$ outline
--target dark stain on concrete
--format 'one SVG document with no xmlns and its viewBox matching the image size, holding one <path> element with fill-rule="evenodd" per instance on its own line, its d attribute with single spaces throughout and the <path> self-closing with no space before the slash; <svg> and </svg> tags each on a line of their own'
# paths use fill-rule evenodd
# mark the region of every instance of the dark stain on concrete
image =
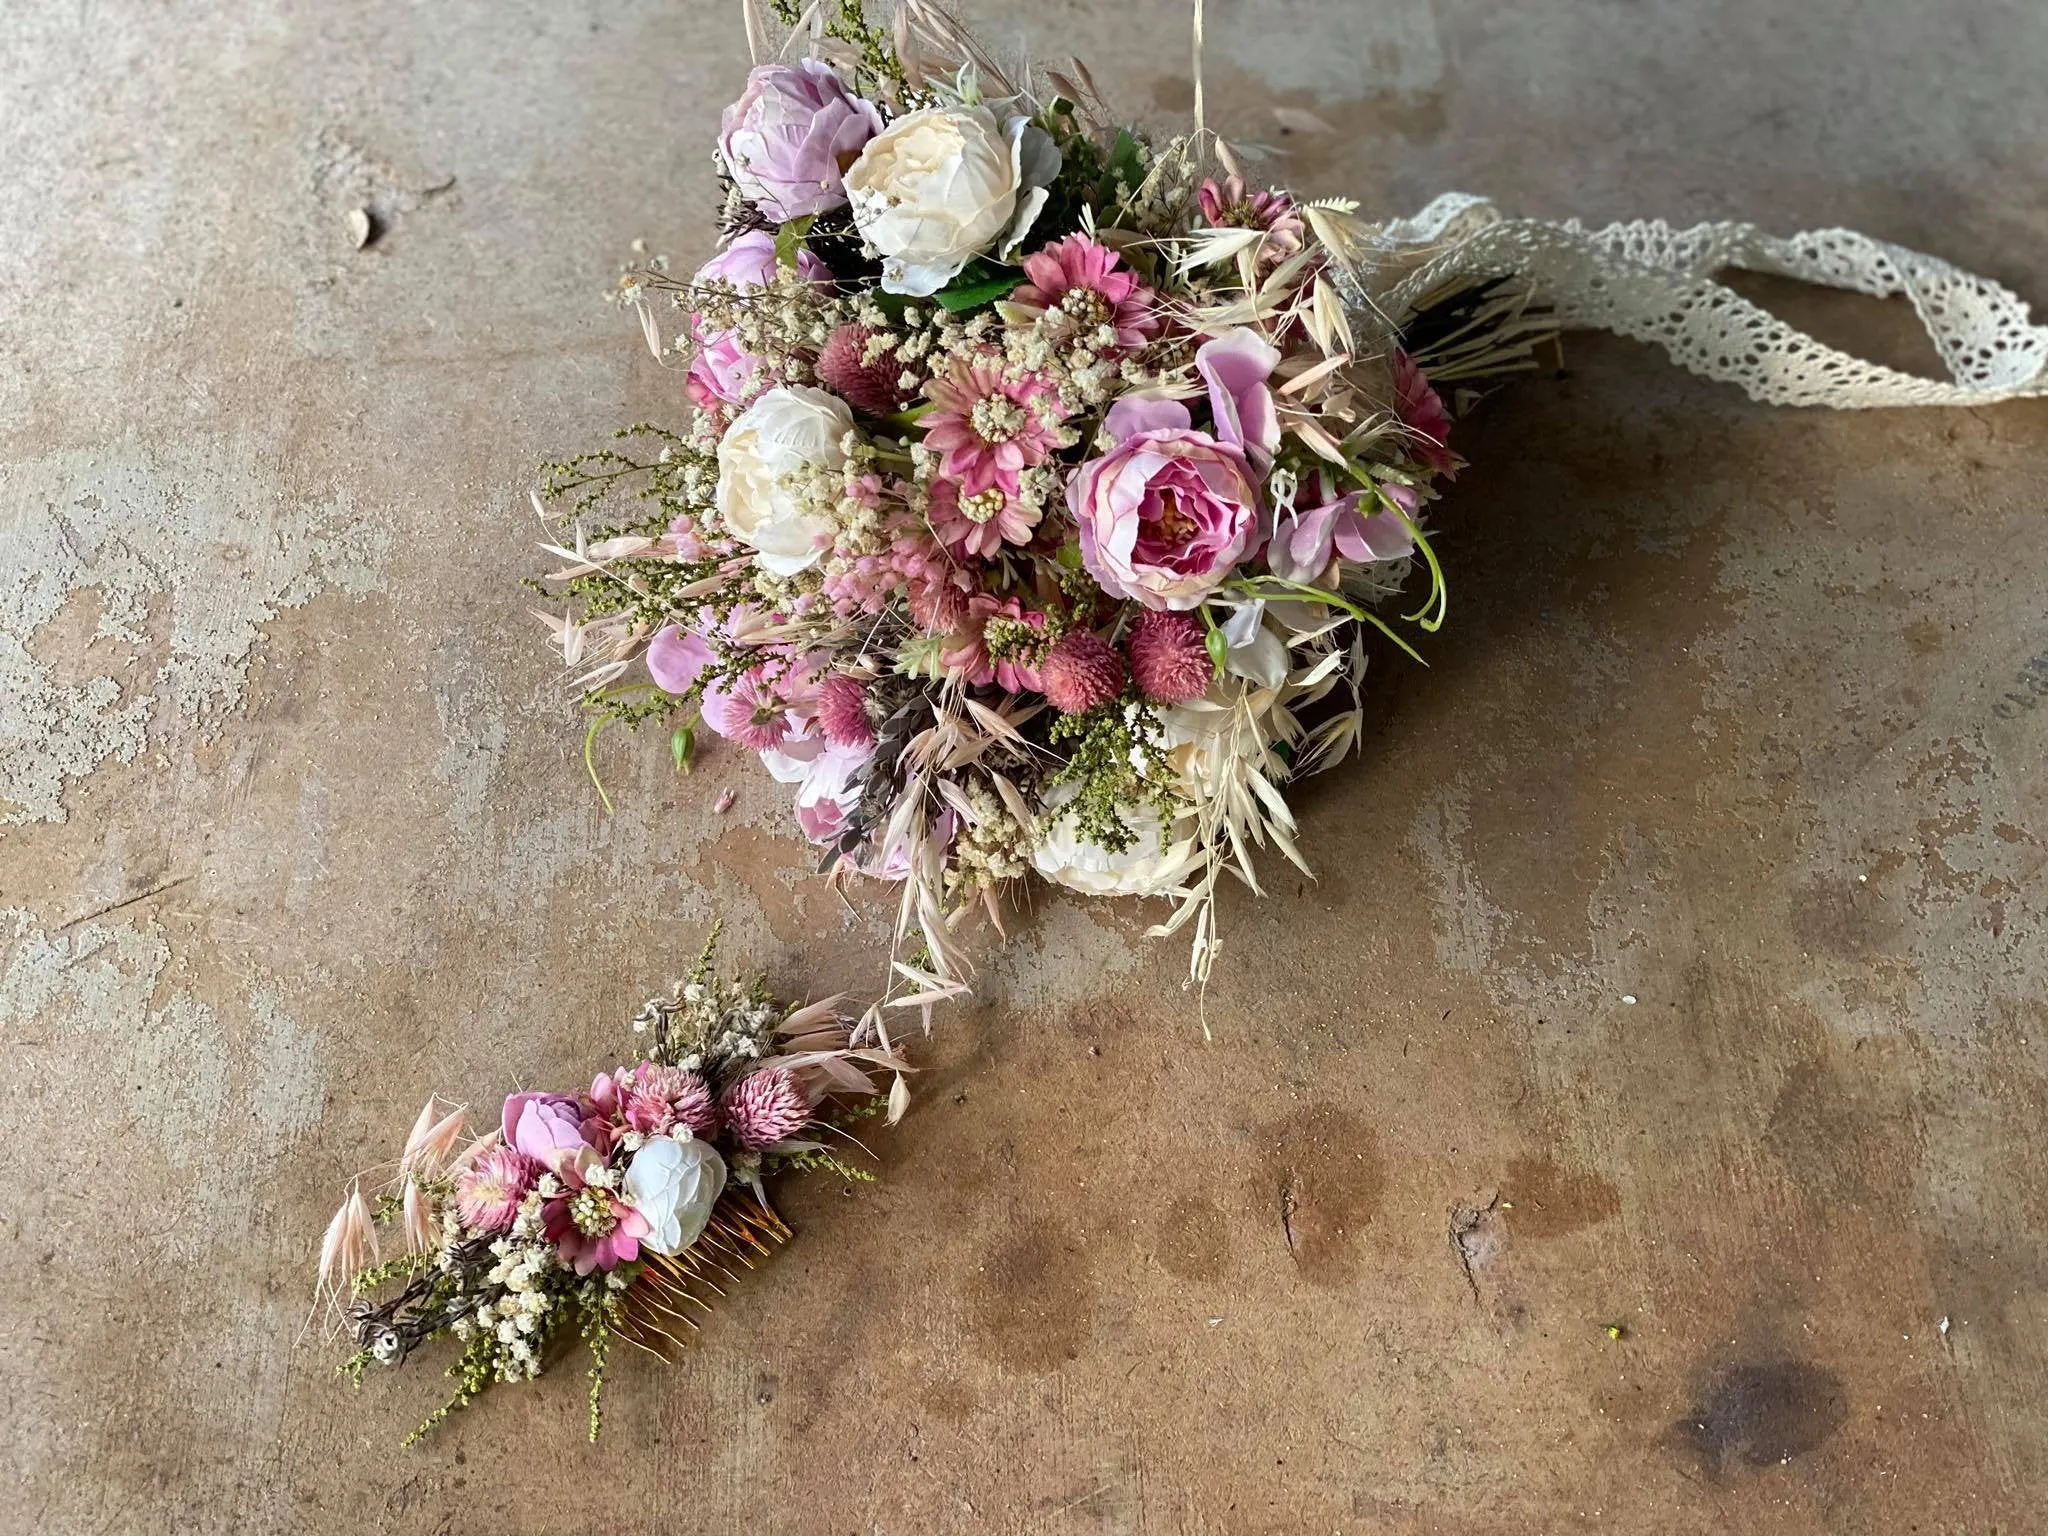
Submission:
<svg viewBox="0 0 2048 1536">
<path fill-rule="evenodd" d="M 1345 1111 L 1328 1104 L 1314 1106 L 1271 1125 L 1260 1139 L 1271 1148 L 1254 1189 L 1254 1207 L 1259 1219 L 1272 1223 L 1302 1276 L 1317 1285 L 1339 1285 L 1356 1273 L 1358 1237 L 1378 1213 L 1384 1198 L 1385 1175 L 1375 1136 L 1366 1124 Z"/>
<path fill-rule="evenodd" d="M 1049 1369 L 1077 1357 L 1088 1343 L 1092 1328 L 1094 1285 L 1087 1264 L 1087 1241 L 1063 1234 L 1054 1223 L 1039 1218 L 1019 1225 L 988 1255 L 966 1290 L 972 1325 L 987 1353 L 1004 1365 L 1019 1370 Z"/>
<path fill-rule="evenodd" d="M 1848 1417 L 1847 1387 L 1839 1375 L 1812 1362 L 1792 1359 L 1729 1367 L 1714 1377 L 1691 1410 L 1670 1426 L 1665 1441 L 1679 1454 L 1696 1463 L 1704 1474 L 1717 1478 L 1742 1467 L 1760 1468 L 1785 1463 L 1814 1452 L 1844 1427 Z"/>
<path fill-rule="evenodd" d="M 1599 1174 L 1565 1167 L 1547 1154 L 1511 1160 L 1500 1188 L 1507 1227 L 1515 1235 L 1538 1239 L 1553 1239 L 1612 1218 L 1621 1212 L 1620 1190 Z"/>
</svg>

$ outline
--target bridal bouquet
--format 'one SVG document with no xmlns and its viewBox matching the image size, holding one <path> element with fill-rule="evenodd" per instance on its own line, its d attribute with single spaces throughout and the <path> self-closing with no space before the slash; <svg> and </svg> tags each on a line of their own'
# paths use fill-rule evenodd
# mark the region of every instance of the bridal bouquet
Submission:
<svg viewBox="0 0 2048 1536">
<path fill-rule="evenodd" d="M 790 34 L 776 51 L 751 0 L 745 12 L 756 65 L 721 121 L 717 252 L 685 277 L 659 257 L 628 267 L 619 290 L 697 409 L 685 428 L 630 427 L 614 447 L 549 466 L 537 505 L 557 526 L 547 619 L 590 713 L 586 750 L 606 723 L 662 721 L 685 768 L 702 728 L 753 754 L 794 793 L 795 819 L 830 873 L 902 881 L 898 970 L 928 1000 L 962 990 L 955 925 L 1031 875 L 1088 893 L 1170 896 L 1178 905 L 1156 934 L 1191 926 L 1194 977 L 1206 979 L 1218 951 L 1214 898 L 1225 873 L 1257 889 L 1254 852 L 1270 848 L 1305 870 L 1285 787 L 1341 761 L 1359 741 L 1369 631 L 1409 650 L 1403 628 L 1441 625 L 1447 592 L 1427 528 L 1435 488 L 1459 468 L 1449 421 L 1475 380 L 1534 367 L 1534 350 L 1563 326 L 1601 327 L 1662 345 L 1681 364 L 1773 402 L 1846 406 L 1983 403 L 2048 389 L 2048 335 L 2007 290 L 1931 258 L 1839 229 L 1775 239 L 1743 224 L 1582 226 L 1502 218 L 1483 200 L 1448 193 L 1412 219 L 1366 220 L 1354 204 L 1255 184 L 1201 117 L 1199 3 L 1194 131 L 1156 144 L 1112 116 L 1078 62 L 1067 72 L 1008 71 L 925 0 L 901 0 L 889 33 L 868 24 L 858 0 L 773 1 Z M 1938 383 L 1861 361 L 1801 334 L 1713 279 L 1731 265 L 1912 301 L 1953 379 Z"/>
<path fill-rule="evenodd" d="M 712 974 L 709 947 L 688 977 L 633 1020 L 643 1055 L 626 1069 L 598 1074 L 585 1092 L 518 1092 L 505 1099 L 495 1127 L 466 1139 L 464 1110 L 429 1099 L 391 1172 L 366 1197 L 361 1177 L 328 1227 L 319 1260 L 319 1288 L 358 1348 L 341 1369 L 358 1383 L 371 1363 L 397 1365 L 422 1344 L 447 1335 L 460 1344 L 453 1397 L 416 1430 L 408 1445 L 495 1383 L 529 1380 L 575 1338 L 589 1349 L 590 1438 L 597 1439 L 608 1348 L 615 1339 L 671 1359 L 715 1295 L 791 1235 L 768 1202 L 765 1181 L 781 1170 L 824 1169 L 863 1182 L 873 1175 L 842 1157 L 849 1122 L 883 1107 L 874 1073 L 895 1073 L 890 1118 L 902 1109 L 902 1063 L 872 1013 L 851 1029 L 832 999 L 793 1009 L 775 1000 L 759 980 L 742 984 Z"/>
<path fill-rule="evenodd" d="M 548 467 L 544 494 L 569 509 L 549 586 L 569 604 L 548 614 L 593 721 L 666 719 L 685 766 L 700 727 L 751 753 L 794 791 L 796 821 L 831 870 L 905 881 L 902 932 L 920 937 L 933 986 L 957 976 L 951 929 L 1030 874 L 1088 893 L 1174 896 L 1168 933 L 1192 921 L 1197 976 L 1217 950 L 1211 903 L 1225 871 L 1257 888 L 1252 851 L 1269 845 L 1305 870 L 1283 785 L 1339 762 L 1359 739 L 1365 632 L 1441 623 L 1446 591 L 1425 527 L 1434 484 L 1456 471 L 1443 384 L 1522 365 L 1543 329 L 1512 282 L 1454 284 L 1393 328 L 1368 301 L 1387 257 L 1352 204 L 1248 185 L 1224 144 L 1201 132 L 1155 145 L 1105 113 L 1086 73 L 1012 76 L 939 13 L 907 0 L 888 39 L 849 0 L 813 29 L 814 56 L 758 64 L 722 118 L 720 249 L 686 278 L 657 259 L 628 269 L 622 285 L 658 357 L 686 358 L 691 426 L 622 432 L 622 446 Z M 1421 564 L 1428 591 L 1403 617 L 1381 612 Z"/>
</svg>

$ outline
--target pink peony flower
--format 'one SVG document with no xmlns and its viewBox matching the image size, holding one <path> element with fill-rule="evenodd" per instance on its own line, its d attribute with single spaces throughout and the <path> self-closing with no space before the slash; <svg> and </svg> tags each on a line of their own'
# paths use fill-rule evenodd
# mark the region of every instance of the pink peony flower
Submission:
<svg viewBox="0 0 2048 1536">
<path fill-rule="evenodd" d="M 694 404 L 708 411 L 719 405 L 745 405 L 764 385 L 758 360 L 744 350 L 732 330 L 706 331 L 697 315 L 691 314 L 689 328 L 695 347 L 685 386 Z M 774 235 L 758 230 L 738 234 L 724 250 L 696 271 L 692 282 L 724 281 L 742 292 L 767 287 L 774 279 L 777 268 Z M 797 249 L 795 273 L 804 281 L 829 288 L 833 282 L 828 267 L 806 248 Z"/>
<path fill-rule="evenodd" d="M 724 1095 L 723 1115 L 736 1143 L 749 1150 L 763 1150 L 793 1137 L 810 1122 L 810 1106 L 788 1068 L 770 1068 L 750 1074 L 732 1085 Z"/>
<path fill-rule="evenodd" d="M 970 496 L 996 486 L 1015 496 L 1020 469 L 1045 461 L 1060 445 L 1058 425 L 1064 415 L 1055 386 L 1040 374 L 1023 372 L 1012 375 L 998 358 L 954 361 L 945 375 L 926 382 L 924 392 L 936 407 L 923 417 L 925 447 L 941 456 L 940 475 L 959 482 L 962 493 Z"/>
<path fill-rule="evenodd" d="M 1118 254 L 1078 232 L 1026 257 L 1022 265 L 1028 281 L 1014 291 L 1007 305 L 1026 320 L 1055 312 L 1079 339 L 1101 355 L 1137 350 L 1161 330 L 1156 294 L 1121 263 Z"/>
<path fill-rule="evenodd" d="M 1126 396 L 1109 410 L 1104 427 L 1117 443 L 1105 456 L 1084 462 L 1068 480 L 1068 504 L 1079 525 L 1083 563 L 1105 591 L 1155 609 L 1189 610 L 1200 605 L 1261 542 L 1258 484 L 1242 447 L 1192 429 L 1190 413 L 1180 402 Z"/>
<path fill-rule="evenodd" d="M 966 614 L 955 645 L 941 651 L 941 662 L 949 672 L 973 687 L 994 684 L 1011 693 L 1040 691 L 1040 679 L 1036 669 L 1037 653 L 1030 636 L 1045 629 L 1045 613 L 1026 610 L 1018 598 L 1000 599 L 990 594 L 977 593 L 968 599 Z"/>
<path fill-rule="evenodd" d="M 821 384 L 862 412 L 883 418 L 901 410 L 911 396 L 901 386 L 902 364 L 888 355 L 871 364 L 864 361 L 866 344 L 873 333 L 857 323 L 846 323 L 834 329 L 816 360 L 815 371 Z"/>
<path fill-rule="evenodd" d="M 716 734 L 757 751 L 771 750 L 786 741 L 797 729 L 787 697 L 756 668 L 730 681 L 713 685 L 705 690 L 700 708 L 704 722 Z"/>
<path fill-rule="evenodd" d="M 553 1171 L 591 1148 L 582 1131 L 583 1113 L 575 1100 L 554 1094 L 526 1093 L 511 1096 L 504 1107 L 508 1143 L 523 1154 Z"/>
<path fill-rule="evenodd" d="M 1128 641 L 1133 678 L 1146 697 L 1159 703 L 1178 704 L 1204 695 L 1215 678 L 1215 664 L 1207 649 L 1204 628 L 1191 614 L 1148 610 L 1140 613 L 1132 626 Z"/>
<path fill-rule="evenodd" d="M 961 557 L 986 558 L 995 555 L 1005 544 L 1022 545 L 1030 541 L 1040 517 L 1038 509 L 1025 504 L 996 484 L 974 494 L 963 494 L 961 487 L 951 480 L 941 479 L 932 482 L 928 518 L 933 533 L 946 548 Z"/>
<path fill-rule="evenodd" d="M 474 1232 L 504 1232 L 512 1226 L 521 1203 L 540 1173 L 540 1164 L 514 1148 L 499 1146 L 483 1154 L 457 1179 L 456 1206 L 464 1226 Z"/>
<path fill-rule="evenodd" d="M 1063 714 L 1080 714 L 1116 699 L 1122 692 L 1127 672 L 1122 657 L 1106 640 L 1088 629 L 1076 629 L 1054 644 L 1039 667 L 1042 694 Z"/>
<path fill-rule="evenodd" d="M 1416 456 L 1438 473 L 1448 477 L 1454 476 L 1463 461 L 1447 447 L 1451 424 L 1447 410 L 1422 370 L 1407 353 L 1396 348 L 1393 358 L 1393 377 L 1399 416 L 1414 436 Z"/>
<path fill-rule="evenodd" d="M 1277 514 L 1265 558 L 1273 573 L 1287 580 L 1308 583 L 1318 582 L 1336 556 L 1360 562 L 1391 560 L 1413 553 L 1413 538 L 1401 518 L 1386 510 L 1369 517 L 1362 511 L 1363 491 L 1332 498 L 1334 487 L 1321 472 L 1302 484 L 1297 497 L 1314 487 L 1325 499 L 1320 505 Z M 1411 518 L 1417 505 L 1413 490 L 1405 486 L 1388 484 L 1382 489 Z"/>
<path fill-rule="evenodd" d="M 836 207 L 848 201 L 842 176 L 866 142 L 883 128 L 880 113 L 872 103 L 849 92 L 829 65 L 811 58 L 793 64 L 772 63 L 753 68 L 741 98 L 723 111 L 719 148 L 725 166 L 744 195 L 776 224 Z"/>
<path fill-rule="evenodd" d="M 867 687 L 857 679 L 841 674 L 827 678 L 819 687 L 816 698 L 816 720 L 825 737 L 836 745 L 853 748 L 872 748 L 877 737 L 866 710 Z"/>
</svg>

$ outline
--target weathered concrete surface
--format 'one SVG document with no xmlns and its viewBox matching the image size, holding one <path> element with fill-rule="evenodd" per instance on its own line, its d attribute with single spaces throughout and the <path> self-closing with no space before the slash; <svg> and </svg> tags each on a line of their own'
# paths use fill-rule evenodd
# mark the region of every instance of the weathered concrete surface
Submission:
<svg viewBox="0 0 2048 1536">
<path fill-rule="evenodd" d="M 578 1374 L 496 1396 L 420 1451 L 394 1449 L 440 1388 L 430 1366 L 345 1391 L 303 1325 L 309 1253 L 347 1172 L 394 1142 L 429 1089 L 490 1096 L 587 1072 L 634 1001 L 666 980 L 713 911 L 788 985 L 872 986 L 875 926 L 807 883 L 774 786 L 721 760 L 677 784 L 652 740 L 603 747 L 618 815 L 592 804 L 571 719 L 515 582 L 535 565 L 527 466 L 680 400 L 598 293 L 630 239 L 701 250 L 708 133 L 744 62 L 735 16 L 709 4 L 13 3 L 0 18 L 0 795 L 0 1015 L 13 1170 L 1 1186 L 7 1399 L 2 1527 L 25 1531 L 2014 1531 L 2043 1529 L 2048 1015 L 2046 709 L 1998 703 L 2048 645 L 2048 407 L 1862 417 L 1769 413 L 1622 343 L 1575 343 L 1570 378 L 1504 394 L 1464 434 L 1474 467 L 1443 507 L 1454 604 L 1429 670 L 1383 666 L 1367 757 L 1304 799 L 1323 879 L 1228 908 L 1237 950 L 1208 998 L 1209 1046 L 1143 911 L 1046 902 L 986 967 L 984 1004 L 946 1020 L 877 1189 L 790 1191 L 799 1240 L 710 1326 L 687 1369 L 620 1367 L 605 1444 L 583 1445 Z M 1846 224 L 1946 254 L 2048 300 L 2048 11 L 2000 0 L 1318 5 L 1212 5 L 1211 110 L 1224 129 L 1291 148 L 1284 176 L 1405 209 L 1453 184 L 1538 212 Z M 1180 7 L 1051 3 L 1004 18 L 1160 119 L 1188 102 Z M 1772 292 L 1801 315 L 1880 351 L 1903 345 L 1897 314 Z M 1310 108 L 1337 132 L 1279 134 L 1272 104 Z M 343 215 L 363 204 L 383 234 L 355 253 Z"/>
</svg>

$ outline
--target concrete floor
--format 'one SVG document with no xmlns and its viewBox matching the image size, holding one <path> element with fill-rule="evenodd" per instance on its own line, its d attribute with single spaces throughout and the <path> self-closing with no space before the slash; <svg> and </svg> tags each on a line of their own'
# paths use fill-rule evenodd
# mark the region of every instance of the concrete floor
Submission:
<svg viewBox="0 0 2048 1536">
<path fill-rule="evenodd" d="M 1303 800 L 1322 879 L 1228 905 L 1237 948 L 1209 996 L 1210 1046 L 1143 909 L 1046 900 L 985 963 L 981 1002 L 944 1019 L 875 1189 L 788 1188 L 797 1241 L 714 1322 L 684 1369 L 621 1363 L 604 1444 L 583 1444 L 579 1370 L 494 1396 L 419 1451 L 395 1446 L 441 1389 L 431 1364 L 348 1391 L 302 1328 L 319 1229 L 349 1170 L 393 1145 L 429 1089 L 471 1097 L 586 1075 L 722 911 L 734 945 L 791 985 L 872 987 L 878 917 L 822 893 L 764 775 L 715 755 L 678 783 L 656 739 L 603 743 L 615 817 L 594 805 L 570 708 L 516 582 L 537 567 L 528 468 L 633 418 L 675 418 L 681 394 L 598 295 L 635 236 L 688 260 L 706 246 L 707 138 L 745 63 L 736 7 L 701 2 L 12 0 L 0 41 L 0 1067 L 16 1169 L 2 1184 L 6 1531 L 1245 1532 L 2013 1532 L 2048 1529 L 2048 1038 L 2047 709 L 2002 702 L 2048 651 L 2048 405 L 1860 417 L 1768 412 L 1621 342 L 1575 342 L 1569 377 L 1498 396 L 1462 435 L 1473 468 L 1443 506 L 1453 619 L 1421 668 L 1381 666 L 1369 750 Z M 1781 230 L 1841 223 L 1947 255 L 2048 302 L 2048 11 L 2020 0 L 1530 0 L 1245 1 L 1211 5 L 1213 120 L 1291 151 L 1278 176 L 1403 212 L 1450 185 L 1541 215 L 1747 217 Z M 997 37 L 1086 53 L 1104 84 L 1156 123 L 1188 104 L 1182 6 L 1049 0 L 1003 18 Z M 1912 355 L 1893 310 L 1769 289 L 1789 312 L 1886 356 Z M 1334 131 L 1280 133 L 1274 104 L 1311 109 Z M 358 253 L 343 219 L 360 205 L 382 233 Z"/>
</svg>

